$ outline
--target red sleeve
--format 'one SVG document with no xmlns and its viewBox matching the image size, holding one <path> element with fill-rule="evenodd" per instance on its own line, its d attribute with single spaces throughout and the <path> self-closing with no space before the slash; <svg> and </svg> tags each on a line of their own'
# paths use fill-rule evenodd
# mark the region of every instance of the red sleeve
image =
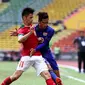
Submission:
<svg viewBox="0 0 85 85">
<path fill-rule="evenodd" d="M 19 28 L 18 30 L 18 34 L 23 34 L 24 36 L 25 33 L 23 28 Z"/>
</svg>

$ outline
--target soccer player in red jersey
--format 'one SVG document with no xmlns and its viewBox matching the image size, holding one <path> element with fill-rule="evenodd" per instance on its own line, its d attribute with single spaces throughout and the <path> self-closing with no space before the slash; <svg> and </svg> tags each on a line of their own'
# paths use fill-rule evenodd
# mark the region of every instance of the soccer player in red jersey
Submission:
<svg viewBox="0 0 85 85">
<path fill-rule="evenodd" d="M 50 40 L 54 33 L 53 29 L 48 26 L 48 14 L 45 12 L 40 12 L 40 16 L 38 16 L 38 20 L 39 22 L 37 26 L 35 27 L 35 31 L 39 40 L 41 43 L 41 44 L 37 46 L 39 51 L 40 50 L 42 49 L 39 49 L 43 47 L 42 52 L 44 54 L 42 54 L 44 58 L 48 61 L 47 59 L 50 59 L 50 61 L 49 64 L 47 64 L 49 63 L 46 63 L 48 66 L 49 70 L 49 71 L 51 75 L 51 76 L 56 83 L 58 85 L 62 85 L 61 79 L 58 77 L 60 77 L 59 72 L 59 70 L 56 62 L 53 57 L 51 53 L 51 51 L 49 51 L 49 48 L 47 42 L 48 44 Z M 17 36 L 18 32 L 17 34 L 17 29 L 16 31 L 12 31 L 10 32 L 11 36 Z M 30 51 L 31 55 L 35 52 L 36 52 L 35 49 L 31 49 L 31 53 Z M 48 65 L 51 63 L 52 70 L 51 68 L 49 68 L 50 66 L 51 65 Z M 52 71 L 55 70 L 55 73 Z M 39 29 L 42 28 L 42 30 Z M 59 32 L 61 30 L 60 28 Z M 48 33 L 49 32 L 51 33 Z M 44 34 L 46 35 L 43 35 Z"/>
<path fill-rule="evenodd" d="M 37 75 L 41 75 L 46 81 L 46 84 L 49 85 L 55 85 L 54 81 L 53 81 L 49 72 L 48 73 L 48 69 L 47 66 L 42 57 L 40 51 L 35 52 L 31 57 L 30 55 L 30 51 L 35 48 L 38 44 L 38 40 L 35 32 L 31 24 L 32 24 L 32 22 L 34 10 L 30 8 L 25 8 L 22 13 L 22 18 L 24 25 L 24 27 L 20 28 L 18 31 L 18 42 L 22 44 L 22 48 L 21 52 L 22 56 L 17 67 L 17 70 L 13 73 L 14 74 L 8 77 L 3 81 L 1 85 L 10 85 L 11 83 L 19 78 L 25 70 L 26 70 L 31 66 L 32 66 L 36 69 L 37 73 Z"/>
</svg>

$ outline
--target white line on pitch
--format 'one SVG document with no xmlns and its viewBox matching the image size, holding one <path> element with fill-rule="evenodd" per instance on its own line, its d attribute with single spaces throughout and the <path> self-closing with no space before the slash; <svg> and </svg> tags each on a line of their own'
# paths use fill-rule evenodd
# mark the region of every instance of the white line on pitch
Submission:
<svg viewBox="0 0 85 85">
<path fill-rule="evenodd" d="M 73 77 L 74 76 L 68 76 L 70 75 L 67 76 L 63 74 L 60 74 L 70 79 L 72 79 L 80 82 L 85 83 L 85 81 L 81 79 Z"/>
<path fill-rule="evenodd" d="M 85 83 L 85 81 L 81 79 L 68 75 L 62 74 L 60 74 L 70 79 L 72 79 L 80 82 Z M 63 67 L 71 69 L 77 71 L 77 68 L 72 66 L 64 65 L 60 65 L 60 67 Z"/>
</svg>

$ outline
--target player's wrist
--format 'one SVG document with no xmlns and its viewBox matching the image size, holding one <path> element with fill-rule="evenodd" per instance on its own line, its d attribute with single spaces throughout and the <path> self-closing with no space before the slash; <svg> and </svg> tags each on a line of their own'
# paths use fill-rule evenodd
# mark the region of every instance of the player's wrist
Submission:
<svg viewBox="0 0 85 85">
<path fill-rule="evenodd" d="M 32 31 L 28 32 L 31 34 L 32 34 Z"/>
<path fill-rule="evenodd" d="M 36 53 L 37 49 L 37 48 L 34 49 Z"/>
<path fill-rule="evenodd" d="M 34 49 L 34 52 L 36 52 L 36 49 Z"/>
</svg>

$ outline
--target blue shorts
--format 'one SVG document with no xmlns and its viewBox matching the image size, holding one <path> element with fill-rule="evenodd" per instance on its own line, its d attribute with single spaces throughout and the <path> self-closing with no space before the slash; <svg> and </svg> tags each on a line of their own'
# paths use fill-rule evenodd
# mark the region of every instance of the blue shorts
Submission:
<svg viewBox="0 0 85 85">
<path fill-rule="evenodd" d="M 53 70 L 59 70 L 57 63 L 52 54 L 50 50 L 49 49 L 46 53 L 42 54 L 43 58 L 44 58 L 48 61 L 51 66 Z"/>
</svg>

